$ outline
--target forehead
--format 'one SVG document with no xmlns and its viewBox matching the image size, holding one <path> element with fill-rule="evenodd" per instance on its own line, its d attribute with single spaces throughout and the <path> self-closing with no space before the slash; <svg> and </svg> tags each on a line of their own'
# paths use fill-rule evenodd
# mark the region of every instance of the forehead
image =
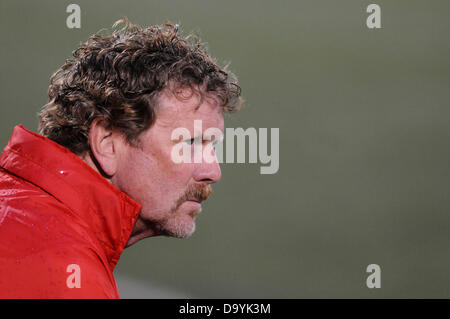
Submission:
<svg viewBox="0 0 450 319">
<path fill-rule="evenodd" d="M 185 127 L 189 129 L 194 126 L 194 120 L 201 120 L 203 129 L 211 127 L 215 127 L 223 131 L 223 110 L 219 103 L 218 99 L 213 94 L 204 94 L 202 99 L 199 93 L 187 88 L 177 90 L 175 93 L 167 89 L 162 91 L 157 100 L 156 117 L 155 126 L 170 128 Z"/>
</svg>

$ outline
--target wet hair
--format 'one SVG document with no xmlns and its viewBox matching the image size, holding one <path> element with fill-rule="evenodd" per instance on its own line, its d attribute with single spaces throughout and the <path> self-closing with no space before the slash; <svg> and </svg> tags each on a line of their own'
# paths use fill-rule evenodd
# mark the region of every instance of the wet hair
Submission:
<svg viewBox="0 0 450 319">
<path fill-rule="evenodd" d="M 93 35 L 73 52 L 73 58 L 69 59 L 52 75 L 48 91 L 49 101 L 39 112 L 39 133 L 67 148 L 79 156 L 90 150 L 89 141 L 89 130 L 93 120 L 100 118 L 107 129 L 120 131 L 131 145 L 137 144 L 139 135 L 154 123 L 156 116 L 157 98 L 160 92 L 166 88 L 201 87 L 201 95 L 212 94 L 216 97 L 223 112 L 234 112 L 242 106 L 241 89 L 234 74 L 225 67 L 220 67 L 214 58 L 209 56 L 205 45 L 194 35 L 182 36 L 177 25 L 169 23 L 163 25 L 141 28 L 126 19 L 121 19 L 114 24 L 112 35 Z"/>
</svg>

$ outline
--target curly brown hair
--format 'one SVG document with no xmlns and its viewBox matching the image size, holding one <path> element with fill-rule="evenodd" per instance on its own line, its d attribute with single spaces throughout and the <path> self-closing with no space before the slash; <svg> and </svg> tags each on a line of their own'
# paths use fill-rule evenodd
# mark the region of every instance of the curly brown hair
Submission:
<svg viewBox="0 0 450 319">
<path fill-rule="evenodd" d="M 100 117 L 108 128 L 120 131 L 131 145 L 137 144 L 139 135 L 153 124 L 155 120 L 156 99 L 159 93 L 171 83 L 184 87 L 201 86 L 206 93 L 212 93 L 217 97 L 224 112 L 232 112 L 239 109 L 242 103 L 241 90 L 234 75 L 226 67 L 220 68 L 216 61 L 208 55 L 205 45 L 194 35 L 181 36 L 177 26 L 170 23 L 158 26 L 153 26 L 143 29 L 124 18 L 114 23 L 113 28 L 123 24 L 122 28 L 113 30 L 111 35 L 93 35 L 73 52 L 73 58 L 69 60 L 52 75 L 48 92 L 49 101 L 39 113 L 39 133 L 67 148 L 79 156 L 90 150 L 89 141 L 89 129 L 93 120 Z"/>
</svg>

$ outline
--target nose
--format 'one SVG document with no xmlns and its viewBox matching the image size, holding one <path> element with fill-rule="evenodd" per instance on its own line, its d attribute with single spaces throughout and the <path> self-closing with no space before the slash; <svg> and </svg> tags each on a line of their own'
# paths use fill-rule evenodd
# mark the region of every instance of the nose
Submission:
<svg viewBox="0 0 450 319">
<path fill-rule="evenodd" d="M 219 181 L 221 177 L 221 171 L 220 166 L 218 162 L 215 162 L 211 163 L 204 163 L 200 164 L 200 165 L 196 171 L 194 178 L 197 182 L 205 183 L 207 184 L 211 184 L 215 183 Z"/>
</svg>

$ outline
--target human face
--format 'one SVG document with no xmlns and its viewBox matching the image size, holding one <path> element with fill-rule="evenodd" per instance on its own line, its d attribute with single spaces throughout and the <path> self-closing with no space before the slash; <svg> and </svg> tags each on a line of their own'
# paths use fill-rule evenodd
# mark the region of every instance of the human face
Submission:
<svg viewBox="0 0 450 319">
<path fill-rule="evenodd" d="M 198 94 L 191 94 L 192 90 L 186 89 L 178 94 L 187 98 L 178 99 L 169 90 L 163 90 L 159 96 L 155 123 L 140 135 L 140 147 L 127 146 L 119 162 L 118 175 L 116 179 L 117 186 L 142 205 L 142 210 L 138 220 L 141 226 L 146 224 L 159 234 L 181 238 L 185 238 L 191 235 L 195 229 L 195 218 L 202 208 L 201 202 L 207 198 L 212 190 L 211 185 L 221 179 L 221 171 L 218 162 L 205 161 L 186 163 L 176 163 L 171 156 L 173 147 L 181 141 L 172 140 L 172 132 L 177 128 L 183 127 L 190 131 L 191 138 L 199 138 L 204 147 L 215 140 L 208 140 L 203 133 L 209 128 L 216 128 L 223 132 L 223 113 L 216 100 L 212 97 L 205 96 L 201 104 Z M 201 136 L 195 136 L 194 131 L 194 120 L 201 120 L 202 125 Z"/>
</svg>

